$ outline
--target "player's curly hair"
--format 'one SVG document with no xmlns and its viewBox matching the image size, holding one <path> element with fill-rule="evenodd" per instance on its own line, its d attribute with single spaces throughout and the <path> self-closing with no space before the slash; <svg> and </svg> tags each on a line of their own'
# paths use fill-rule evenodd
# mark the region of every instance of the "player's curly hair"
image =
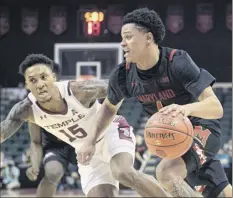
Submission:
<svg viewBox="0 0 233 198">
<path fill-rule="evenodd" d="M 142 28 L 147 32 L 151 32 L 154 38 L 154 42 L 158 44 L 164 39 L 165 35 L 165 27 L 160 17 L 154 10 L 150 10 L 147 8 L 140 8 L 131 12 L 124 16 L 123 21 L 123 25 L 130 23 L 132 23 L 136 24 L 137 27 L 141 29 Z"/>
<path fill-rule="evenodd" d="M 25 70 L 30 67 L 37 64 L 44 64 L 49 67 L 53 71 L 54 64 L 53 60 L 52 60 L 46 56 L 42 54 L 31 54 L 27 56 L 20 65 L 19 68 L 19 73 L 24 76 Z"/>
</svg>

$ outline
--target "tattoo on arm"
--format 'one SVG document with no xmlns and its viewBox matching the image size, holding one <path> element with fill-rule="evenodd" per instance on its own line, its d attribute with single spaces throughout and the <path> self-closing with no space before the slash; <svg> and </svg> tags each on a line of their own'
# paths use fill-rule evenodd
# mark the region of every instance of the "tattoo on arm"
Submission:
<svg viewBox="0 0 233 198">
<path fill-rule="evenodd" d="M 7 139 L 13 135 L 20 127 L 24 122 L 26 120 L 29 118 L 29 114 L 31 106 L 31 102 L 27 98 L 22 101 L 19 102 L 13 106 L 13 107 L 4 121 L 1 122 L 0 129 L 0 143 L 4 142 Z"/>
<path fill-rule="evenodd" d="M 92 100 L 95 99 L 105 98 L 107 95 L 108 80 L 88 80 L 84 81 L 74 81 L 70 82 L 70 87 L 74 95 L 79 95 L 80 97 L 80 94 L 84 96 L 87 100 L 90 99 Z"/>
</svg>

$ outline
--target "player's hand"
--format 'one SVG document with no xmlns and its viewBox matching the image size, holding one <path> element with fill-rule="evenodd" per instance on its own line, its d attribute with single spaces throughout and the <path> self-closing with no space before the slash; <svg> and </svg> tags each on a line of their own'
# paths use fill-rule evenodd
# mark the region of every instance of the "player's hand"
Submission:
<svg viewBox="0 0 233 198">
<path fill-rule="evenodd" d="M 77 152 L 76 150 L 77 155 L 77 159 L 78 163 L 82 164 L 83 165 L 88 165 L 93 156 L 94 156 L 96 148 L 95 144 L 87 143 L 88 144 L 84 144 Z"/>
<path fill-rule="evenodd" d="M 175 104 L 173 104 L 168 106 L 162 108 L 162 109 L 159 110 L 159 112 L 163 114 L 167 114 L 167 115 L 169 114 L 174 117 L 175 117 L 180 114 L 182 115 L 185 120 L 190 113 L 188 109 L 181 105 Z"/>
<path fill-rule="evenodd" d="M 30 179 L 32 181 L 36 181 L 39 173 L 39 170 L 35 170 L 32 166 L 30 167 L 28 167 L 26 171 L 26 174 L 29 180 Z"/>
</svg>

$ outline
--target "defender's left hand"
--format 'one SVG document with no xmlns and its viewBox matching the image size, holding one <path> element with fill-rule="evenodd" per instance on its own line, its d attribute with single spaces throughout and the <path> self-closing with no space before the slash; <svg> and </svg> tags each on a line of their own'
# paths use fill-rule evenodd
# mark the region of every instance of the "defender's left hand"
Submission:
<svg viewBox="0 0 233 198">
<path fill-rule="evenodd" d="M 159 110 L 160 113 L 165 114 L 169 114 L 174 117 L 175 117 L 179 114 L 182 114 L 184 118 L 184 119 L 188 116 L 189 116 L 190 113 L 188 109 L 181 105 L 175 104 L 174 104 L 167 106 L 162 108 L 162 109 Z"/>
</svg>

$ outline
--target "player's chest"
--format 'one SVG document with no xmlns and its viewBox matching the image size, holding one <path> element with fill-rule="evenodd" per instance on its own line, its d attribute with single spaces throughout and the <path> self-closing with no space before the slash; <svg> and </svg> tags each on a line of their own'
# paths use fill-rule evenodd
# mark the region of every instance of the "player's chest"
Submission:
<svg viewBox="0 0 233 198">
<path fill-rule="evenodd" d="M 145 103 L 151 102 L 162 101 L 171 100 L 177 97 L 180 93 L 182 91 L 177 83 L 171 80 L 168 76 L 164 75 L 157 78 L 155 78 L 155 77 L 145 81 L 146 80 L 140 80 L 137 78 L 133 78 L 129 81 L 127 83 L 128 91 L 130 96 L 137 98 L 140 102 Z"/>
<path fill-rule="evenodd" d="M 44 113 L 40 113 L 40 115 L 38 115 L 36 121 L 39 125 L 48 130 L 55 130 L 59 129 L 66 128 L 75 124 L 82 123 L 85 119 L 87 115 L 86 114 L 82 112 L 78 112 L 77 110 L 73 109 L 69 109 L 67 113 L 63 115 L 61 114 L 55 114 L 55 115 Z"/>
</svg>

